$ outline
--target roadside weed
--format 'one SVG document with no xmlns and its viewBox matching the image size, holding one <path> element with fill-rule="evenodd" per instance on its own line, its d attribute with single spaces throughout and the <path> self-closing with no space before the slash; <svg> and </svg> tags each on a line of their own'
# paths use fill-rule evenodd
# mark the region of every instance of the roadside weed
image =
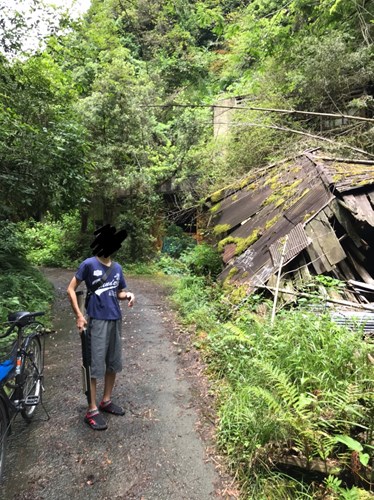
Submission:
<svg viewBox="0 0 374 500">
<path fill-rule="evenodd" d="M 243 498 L 269 499 L 336 498 L 363 498 L 366 493 L 362 487 L 369 489 L 372 481 L 372 446 L 374 422 L 374 401 L 373 366 L 368 360 L 373 347 L 363 336 L 360 330 L 349 330 L 336 325 L 327 314 L 318 314 L 301 309 L 280 312 L 272 327 L 267 319 L 256 315 L 248 300 L 238 307 L 230 307 L 222 291 L 215 290 L 201 277 L 191 276 L 181 280 L 176 292 L 176 302 L 187 322 L 194 323 L 198 331 L 205 330 L 204 340 L 201 345 L 212 379 L 218 381 L 217 409 L 219 417 L 217 443 L 240 478 L 243 488 Z M 304 471 L 298 479 L 290 465 L 294 460 Z M 358 469 L 354 470 L 353 461 L 356 453 L 359 464 Z M 286 475 L 280 473 L 282 468 L 294 473 Z M 357 480 L 359 485 L 352 487 L 352 482 Z"/>
</svg>

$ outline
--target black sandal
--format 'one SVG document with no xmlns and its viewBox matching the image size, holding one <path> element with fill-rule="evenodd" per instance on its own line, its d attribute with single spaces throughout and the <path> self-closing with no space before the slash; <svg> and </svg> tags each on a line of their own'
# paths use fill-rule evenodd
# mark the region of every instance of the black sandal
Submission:
<svg viewBox="0 0 374 500">
<path fill-rule="evenodd" d="M 106 430 L 108 426 L 105 420 L 98 410 L 96 410 L 92 412 L 87 412 L 84 418 L 84 421 L 94 430 Z"/>
<path fill-rule="evenodd" d="M 106 402 L 102 401 L 99 406 L 100 411 L 106 412 L 115 415 L 122 416 L 125 414 L 125 410 L 121 407 L 115 404 L 110 400 L 111 401 Z"/>
</svg>

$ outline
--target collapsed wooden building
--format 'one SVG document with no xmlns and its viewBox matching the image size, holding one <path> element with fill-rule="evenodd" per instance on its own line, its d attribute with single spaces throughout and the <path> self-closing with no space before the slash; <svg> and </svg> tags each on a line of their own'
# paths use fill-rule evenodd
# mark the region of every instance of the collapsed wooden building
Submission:
<svg viewBox="0 0 374 500">
<path fill-rule="evenodd" d="M 225 266 L 220 278 L 238 286 L 245 286 L 248 294 L 260 288 L 273 292 L 280 267 L 282 274 L 280 289 L 287 290 L 289 298 L 296 297 L 299 283 L 309 281 L 313 275 L 326 275 L 347 283 L 341 293 L 321 287 L 321 291 L 330 301 L 345 302 L 356 310 L 374 311 L 374 161 L 364 160 L 351 160 L 327 157 L 319 150 L 312 150 L 270 166 L 251 172 L 247 177 L 211 195 L 207 201 L 211 214 L 209 225 L 219 239 L 218 246 L 222 253 Z"/>
</svg>

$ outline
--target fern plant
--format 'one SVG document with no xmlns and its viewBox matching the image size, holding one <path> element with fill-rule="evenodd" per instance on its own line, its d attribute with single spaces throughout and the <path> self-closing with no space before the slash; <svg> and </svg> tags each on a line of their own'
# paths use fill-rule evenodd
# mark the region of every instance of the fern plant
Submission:
<svg viewBox="0 0 374 500">
<path fill-rule="evenodd" d="M 294 385 L 289 376 L 278 368 L 265 361 L 257 360 L 253 360 L 254 367 L 262 373 L 267 387 L 255 386 L 248 387 L 248 391 L 258 398 L 264 399 L 272 414 L 282 426 L 286 429 L 289 434 L 290 439 L 305 458 L 307 463 L 307 467 L 309 467 L 313 458 L 318 456 L 325 462 L 330 455 L 335 444 L 332 436 L 320 427 L 320 423 L 316 409 L 318 405 L 318 398 L 313 394 L 302 392 Z"/>
</svg>

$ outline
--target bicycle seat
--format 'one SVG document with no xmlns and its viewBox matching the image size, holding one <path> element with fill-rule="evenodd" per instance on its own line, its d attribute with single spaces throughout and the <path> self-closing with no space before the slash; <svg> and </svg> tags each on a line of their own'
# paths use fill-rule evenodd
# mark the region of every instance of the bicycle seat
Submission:
<svg viewBox="0 0 374 500">
<path fill-rule="evenodd" d="M 18 311 L 20 312 L 10 313 L 8 316 L 8 322 L 13 323 L 17 326 L 19 327 L 23 327 L 32 322 L 37 316 L 41 316 L 45 314 L 44 312 L 38 312 L 32 313 L 24 311 Z"/>
</svg>

